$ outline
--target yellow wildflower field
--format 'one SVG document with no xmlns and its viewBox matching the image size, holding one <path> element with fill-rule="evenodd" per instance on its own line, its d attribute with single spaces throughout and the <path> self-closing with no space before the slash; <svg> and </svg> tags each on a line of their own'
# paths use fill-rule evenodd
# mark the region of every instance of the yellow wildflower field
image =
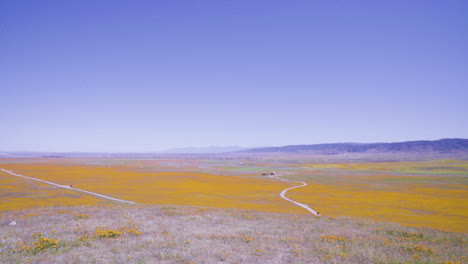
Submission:
<svg viewBox="0 0 468 264">
<path fill-rule="evenodd" d="M 464 172 L 467 162 L 463 161 L 402 162 L 380 163 L 288 164 L 283 164 L 279 167 L 266 163 L 252 163 L 248 166 L 236 168 L 233 162 L 223 167 L 224 163 L 216 160 L 216 166 L 205 161 L 189 160 L 76 160 L 72 159 L 60 160 L 44 160 L 9 162 L 3 160 L 0 167 L 23 175 L 106 195 L 143 204 L 184 205 L 224 208 L 233 208 L 284 213 L 309 214 L 307 211 L 281 198 L 278 193 L 287 188 L 298 184 L 259 176 L 261 171 L 275 170 L 288 173 L 281 178 L 308 182 L 308 186 L 291 190 L 286 195 L 290 198 L 308 205 L 325 216 L 338 217 L 344 216 L 357 217 L 449 231 L 468 233 L 466 222 L 468 218 L 468 188 Z M 6 210 L 58 205 L 84 205 L 111 204 L 112 202 L 78 192 L 59 188 L 25 179 L 15 177 L 0 170 L 0 183 L 2 187 L 0 210 Z M 417 175 L 408 174 L 417 170 Z M 420 174 L 425 171 L 431 171 L 427 174 Z M 441 175 L 444 170 L 448 175 Z"/>
<path fill-rule="evenodd" d="M 84 204 L 95 205 L 105 203 L 107 202 L 89 195 L 85 195 L 81 193 L 58 188 L 42 183 L 22 180 L 23 179 L 12 176 L 0 170 L 0 201 L 0 211 L 6 210 L 27 209 L 46 206 L 74 206 Z"/>
<path fill-rule="evenodd" d="M 23 175 L 49 181 L 63 185 L 70 185 L 77 188 L 139 203 L 148 204 L 186 205 L 226 208 L 235 208 L 288 213 L 299 213 L 303 211 L 279 197 L 279 192 L 289 186 L 287 183 L 250 177 L 226 176 L 192 172 L 141 172 L 130 166 L 114 166 L 110 167 L 66 165 L 58 164 L 2 164 L 3 168 L 10 170 Z M 12 178 L 34 184 L 34 181 L 13 177 L 4 172 L 0 172 L 3 178 Z M 90 200 L 83 200 L 80 204 L 96 204 L 95 199 Z M 15 203 L 15 208 L 21 207 L 20 203 Z M 56 192 L 58 188 L 51 188 L 51 191 Z"/>
<path fill-rule="evenodd" d="M 298 188 L 289 194 L 290 198 L 307 204 L 324 215 L 331 216 L 351 216 L 365 218 L 369 218 L 380 221 L 395 222 L 408 225 L 433 228 L 450 231 L 461 232 L 468 232 L 466 222 L 468 218 L 468 206 L 466 202 L 468 195 L 468 190 L 426 186 L 422 184 L 409 184 L 403 188 L 398 189 L 388 188 L 373 188 L 369 186 L 356 184 L 347 186 L 328 184 L 313 184 L 302 188 Z"/>
</svg>

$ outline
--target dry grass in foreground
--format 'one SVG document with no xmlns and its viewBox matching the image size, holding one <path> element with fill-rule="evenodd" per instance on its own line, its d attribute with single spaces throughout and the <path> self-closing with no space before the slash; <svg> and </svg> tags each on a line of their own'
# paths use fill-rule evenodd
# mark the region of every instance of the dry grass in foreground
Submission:
<svg viewBox="0 0 468 264">
<path fill-rule="evenodd" d="M 347 218 L 319 218 L 303 215 L 266 213 L 241 210 L 188 207 L 134 206 L 84 206 L 82 207 L 52 207 L 29 210 L 5 211 L 0 214 L 0 258 L 2 263 L 179 263 L 183 264 L 196 263 L 464 263 L 468 262 L 467 251 L 467 235 L 413 227 L 405 227 L 395 224 L 383 223 Z M 16 221 L 16 225 L 8 225 L 12 221 Z"/>
</svg>

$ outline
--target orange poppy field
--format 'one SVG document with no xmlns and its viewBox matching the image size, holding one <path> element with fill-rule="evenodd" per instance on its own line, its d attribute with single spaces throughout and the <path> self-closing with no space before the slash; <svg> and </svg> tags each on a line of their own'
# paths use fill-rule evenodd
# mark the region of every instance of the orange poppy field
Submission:
<svg viewBox="0 0 468 264">
<path fill-rule="evenodd" d="M 111 159 L 15 159 L 0 159 L 0 168 L 23 175 L 101 194 L 142 204 L 171 205 L 183 205 L 222 208 L 232 208 L 283 213 L 305 214 L 309 212 L 279 197 L 281 191 L 298 183 L 282 181 L 260 175 L 265 172 L 274 171 L 284 179 L 307 182 L 308 186 L 292 190 L 287 193 L 288 197 L 309 206 L 327 217 L 356 217 L 464 233 L 468 232 L 465 222 L 468 218 L 467 189 L 468 162 L 451 160 L 415 162 L 369 163 L 270 163 L 263 161 L 200 159 L 157 159 L 151 160 Z M 44 183 L 22 178 L 0 171 L 1 199 L 0 210 L 10 210 L 49 206 L 88 205 L 106 205 L 114 202 L 73 190 L 55 187 Z"/>
</svg>

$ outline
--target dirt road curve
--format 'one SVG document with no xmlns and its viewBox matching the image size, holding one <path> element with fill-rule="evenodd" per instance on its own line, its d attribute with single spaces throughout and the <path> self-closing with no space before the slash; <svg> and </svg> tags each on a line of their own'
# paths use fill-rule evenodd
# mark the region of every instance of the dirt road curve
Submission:
<svg viewBox="0 0 468 264">
<path fill-rule="evenodd" d="M 74 188 L 70 186 L 57 184 L 52 182 L 47 181 L 34 178 L 18 174 L 4 169 L 0 169 L 2 171 L 10 174 L 14 176 L 25 178 L 31 180 L 42 182 L 51 185 L 61 188 L 67 189 L 71 190 L 85 193 L 96 196 L 102 198 L 122 203 L 132 204 L 136 204 L 137 203 L 131 201 L 119 199 L 104 195 L 80 189 Z"/>
<path fill-rule="evenodd" d="M 92 195 L 102 198 L 122 203 L 133 204 L 137 204 L 134 202 L 115 198 L 105 195 L 84 190 L 65 185 L 62 185 L 47 181 L 18 174 L 8 170 L 0 169 L 2 171 L 15 176 L 44 183 L 58 187 L 70 190 L 81 192 Z M 284 195 L 289 191 L 289 190 L 302 187 L 307 186 L 307 183 L 299 181 L 288 180 L 278 177 L 282 175 L 277 175 L 268 177 L 273 178 L 283 181 L 301 183 L 301 185 L 291 187 L 284 190 L 279 195 L 284 199 L 301 207 L 307 210 L 316 216 L 321 216 L 318 212 L 309 207 L 308 205 L 300 203 L 289 198 Z"/>
<path fill-rule="evenodd" d="M 269 177 L 284 181 L 291 182 L 301 183 L 301 185 L 291 187 L 284 190 L 280 193 L 280 196 L 284 199 L 297 205 L 307 210 L 316 216 L 320 216 L 320 213 L 316 211 L 311 208 L 306 204 L 303 204 L 286 197 L 285 195 L 289 190 L 302 187 L 307 186 L 307 183 L 299 181 L 288 180 L 278 177 L 282 175 L 277 175 L 275 176 L 269 176 Z"/>
</svg>

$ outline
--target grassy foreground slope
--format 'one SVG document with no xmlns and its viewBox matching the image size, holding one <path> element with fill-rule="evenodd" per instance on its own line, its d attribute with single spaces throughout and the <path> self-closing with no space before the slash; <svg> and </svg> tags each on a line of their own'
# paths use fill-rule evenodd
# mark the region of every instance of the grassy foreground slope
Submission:
<svg viewBox="0 0 468 264">
<path fill-rule="evenodd" d="M 313 217 L 308 215 L 284 214 L 231 209 L 218 209 L 193 207 L 127 206 L 115 206 L 49 207 L 27 210 L 3 211 L 0 216 L 0 258 L 3 263 L 268 263 L 466 263 L 468 259 L 465 255 L 468 247 L 467 234 L 445 232 L 432 229 L 417 228 L 350 218 Z M 16 221 L 16 225 L 8 225 L 12 220 Z"/>
</svg>

